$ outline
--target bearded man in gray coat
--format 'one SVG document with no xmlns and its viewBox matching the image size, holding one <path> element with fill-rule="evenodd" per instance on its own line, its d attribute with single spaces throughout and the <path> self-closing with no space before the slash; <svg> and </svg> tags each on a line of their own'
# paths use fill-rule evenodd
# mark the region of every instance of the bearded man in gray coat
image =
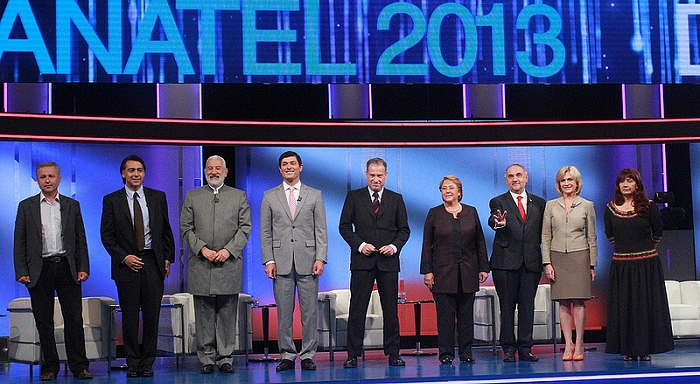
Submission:
<svg viewBox="0 0 700 384">
<path fill-rule="evenodd" d="M 248 241 L 252 225 L 249 204 L 244 191 L 224 185 L 224 180 L 228 172 L 225 161 L 222 157 L 214 155 L 207 159 L 205 170 L 207 185 L 188 191 L 181 211 L 180 224 L 183 239 L 189 251 L 188 260 L 188 283 L 189 291 L 194 297 L 197 347 L 197 354 L 202 365 L 201 374 L 209 374 L 214 372 L 215 364 L 222 373 L 233 373 L 232 358 L 235 343 L 237 300 L 242 288 L 242 251 Z"/>
</svg>

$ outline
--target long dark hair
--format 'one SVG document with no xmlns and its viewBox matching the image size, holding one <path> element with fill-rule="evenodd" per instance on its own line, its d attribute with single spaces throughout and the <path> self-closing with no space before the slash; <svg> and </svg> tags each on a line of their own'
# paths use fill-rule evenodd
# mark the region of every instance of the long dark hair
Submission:
<svg viewBox="0 0 700 384">
<path fill-rule="evenodd" d="M 636 191 L 634 192 L 633 203 L 636 212 L 641 213 L 646 212 L 649 208 L 649 200 L 644 187 L 640 173 L 636 169 L 630 168 L 626 168 L 619 173 L 616 180 L 614 194 L 614 202 L 617 206 L 624 204 L 625 199 L 619 187 L 620 183 L 629 178 L 633 180 L 636 184 Z"/>
</svg>

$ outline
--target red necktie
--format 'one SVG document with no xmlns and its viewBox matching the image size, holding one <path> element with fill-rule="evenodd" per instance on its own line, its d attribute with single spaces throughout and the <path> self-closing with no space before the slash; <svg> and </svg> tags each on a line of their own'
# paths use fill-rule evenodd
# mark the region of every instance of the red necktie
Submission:
<svg viewBox="0 0 700 384">
<path fill-rule="evenodd" d="M 522 196 L 518 196 L 517 198 L 518 202 L 518 208 L 521 216 L 523 220 L 523 222 L 526 222 L 526 213 L 523 205 L 522 202 L 523 197 Z"/>
</svg>

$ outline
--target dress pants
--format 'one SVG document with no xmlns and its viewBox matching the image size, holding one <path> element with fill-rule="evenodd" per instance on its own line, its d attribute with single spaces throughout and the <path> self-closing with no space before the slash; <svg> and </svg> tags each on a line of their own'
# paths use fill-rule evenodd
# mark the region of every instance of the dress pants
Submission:
<svg viewBox="0 0 700 384">
<path fill-rule="evenodd" d="M 116 282 L 120 305 L 122 313 L 122 331 L 127 367 L 150 368 L 155 360 L 157 352 L 158 323 L 164 287 L 155 256 L 152 251 L 145 251 L 141 257 L 144 263 L 143 269 L 136 273 L 136 278 L 130 282 Z M 139 311 L 143 314 L 142 334 L 142 344 L 140 349 L 138 341 L 139 319 Z"/>
<path fill-rule="evenodd" d="M 54 332 L 54 290 L 57 295 L 60 303 L 64 321 L 64 335 L 67 358 L 69 367 L 72 373 L 76 374 L 84 369 L 88 369 L 89 362 L 86 356 L 82 314 L 82 292 L 81 285 L 76 283 L 75 279 L 72 275 L 68 262 L 63 258 L 59 263 L 43 262 L 41 275 L 35 286 L 29 289 L 34 318 L 39 336 L 43 357 L 41 372 L 59 372 L 60 366 Z"/>
<path fill-rule="evenodd" d="M 398 313 L 398 271 L 391 272 L 381 271 L 376 267 L 372 270 L 351 270 L 351 276 L 350 289 L 351 293 L 348 322 L 347 342 L 348 346 L 348 357 L 357 357 L 362 354 L 366 315 L 375 279 L 377 283 L 383 314 L 383 346 L 385 355 L 398 354 L 400 345 Z"/>
<path fill-rule="evenodd" d="M 519 354 L 530 352 L 533 342 L 532 338 L 534 319 L 534 301 L 541 274 L 541 272 L 534 272 L 527 270 L 523 264 L 518 270 L 492 270 L 493 281 L 499 298 L 501 315 L 500 342 L 503 352 L 513 352 L 517 350 Z M 515 324 L 514 319 L 516 304 L 518 309 L 518 337 L 516 342 L 514 330 Z"/>
<path fill-rule="evenodd" d="M 458 344 L 460 361 L 468 358 L 472 358 L 472 350 L 474 329 L 473 310 L 475 297 L 475 293 L 457 293 L 453 294 L 439 293 L 432 293 L 435 301 L 437 315 L 438 337 L 439 359 L 447 358 L 454 359 L 455 355 L 454 351 L 455 337 L 455 317 L 457 321 Z"/>
<path fill-rule="evenodd" d="M 299 355 L 302 360 L 315 357 L 318 340 L 318 320 L 317 316 L 318 306 L 318 277 L 311 274 L 307 275 L 297 274 L 293 264 L 292 271 L 289 275 L 278 275 L 273 281 L 273 289 L 277 307 L 278 321 L 278 347 L 282 359 L 295 360 L 297 353 L 293 338 L 293 315 L 295 304 L 295 291 L 298 291 L 302 330 L 302 343 Z"/>
<path fill-rule="evenodd" d="M 202 365 L 216 364 L 220 366 L 225 363 L 232 364 L 236 337 L 238 294 L 232 295 L 194 296 L 195 319 L 196 325 L 197 355 Z"/>
</svg>

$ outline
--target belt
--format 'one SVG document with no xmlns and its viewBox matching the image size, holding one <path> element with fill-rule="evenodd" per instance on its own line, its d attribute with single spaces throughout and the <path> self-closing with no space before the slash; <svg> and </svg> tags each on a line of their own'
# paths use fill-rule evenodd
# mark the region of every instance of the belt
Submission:
<svg viewBox="0 0 700 384">
<path fill-rule="evenodd" d="M 45 262 L 55 263 L 59 263 L 66 259 L 64 258 L 66 257 L 53 256 L 55 257 L 44 257 L 43 260 Z"/>
</svg>

